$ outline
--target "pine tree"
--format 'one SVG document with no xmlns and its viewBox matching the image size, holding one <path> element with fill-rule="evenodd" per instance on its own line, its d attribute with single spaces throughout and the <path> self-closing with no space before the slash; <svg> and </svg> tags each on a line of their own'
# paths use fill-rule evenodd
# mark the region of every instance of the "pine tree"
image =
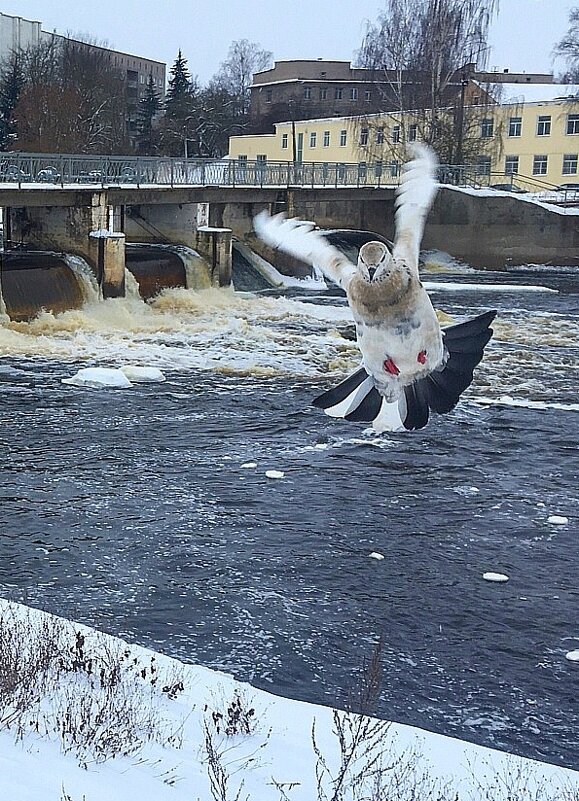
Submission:
<svg viewBox="0 0 579 801">
<path fill-rule="evenodd" d="M 25 79 L 19 54 L 13 54 L 0 77 L 0 150 L 13 150 L 17 134 L 16 120 L 14 118 L 14 112 L 25 84 Z"/>
<path fill-rule="evenodd" d="M 170 75 L 165 103 L 165 117 L 163 123 L 161 135 L 161 142 L 163 150 L 166 154 L 176 156 L 189 154 L 189 141 L 195 140 L 196 123 L 198 112 L 198 98 L 199 92 L 197 81 L 191 78 L 187 66 L 187 61 L 180 51 L 170 71 Z"/>
<path fill-rule="evenodd" d="M 154 79 L 150 73 L 147 83 L 144 96 L 139 100 L 137 115 L 137 129 L 138 133 L 137 137 L 138 151 L 142 154 L 152 154 L 156 147 L 156 133 L 154 129 L 153 122 L 156 115 L 160 110 L 162 105 L 159 95 L 155 88 Z"/>
</svg>

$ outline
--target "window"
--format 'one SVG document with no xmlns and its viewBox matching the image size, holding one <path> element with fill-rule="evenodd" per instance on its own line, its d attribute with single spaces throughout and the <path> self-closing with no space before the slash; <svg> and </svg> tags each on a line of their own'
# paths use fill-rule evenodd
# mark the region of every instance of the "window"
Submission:
<svg viewBox="0 0 579 801">
<path fill-rule="evenodd" d="M 310 148 L 315 148 L 316 146 L 317 136 L 317 132 L 310 132 L 310 137 L 309 144 Z"/>
<path fill-rule="evenodd" d="M 480 133 L 481 138 L 492 138 L 494 130 L 494 122 L 492 118 L 486 118 L 481 121 L 481 135 Z"/>
<path fill-rule="evenodd" d="M 359 162 L 358 167 L 358 177 L 365 180 L 367 175 L 367 163 L 365 162 Z"/>
<path fill-rule="evenodd" d="M 578 160 L 578 154 L 566 154 L 563 156 L 562 175 L 573 175 L 577 174 Z"/>
<path fill-rule="evenodd" d="M 537 136 L 546 136 L 550 135 L 551 131 L 551 115 L 544 115 L 542 116 L 538 116 L 537 123 Z"/>
<path fill-rule="evenodd" d="M 517 174 L 519 169 L 519 156 L 505 156 L 505 175 L 510 175 Z"/>
<path fill-rule="evenodd" d="M 369 128 L 365 127 L 361 129 L 359 142 L 360 146 L 365 146 L 368 144 L 368 140 Z"/>
<path fill-rule="evenodd" d="M 579 114 L 567 114 L 567 122 L 566 133 L 574 135 L 575 134 L 579 134 Z"/>
<path fill-rule="evenodd" d="M 520 137 L 522 132 L 522 117 L 511 117 L 509 120 L 508 137 Z"/>
<path fill-rule="evenodd" d="M 322 100 L 327 100 L 327 96 L 328 92 L 327 88 L 321 88 L 319 91 L 319 99 Z"/>
<path fill-rule="evenodd" d="M 375 163 L 374 168 L 374 174 L 376 178 L 380 178 L 382 175 L 382 171 L 383 165 L 382 161 L 379 161 Z"/>
<path fill-rule="evenodd" d="M 371 90 L 367 89 L 366 89 L 364 94 L 364 98 L 366 102 L 369 102 L 371 100 L 371 96 L 372 96 Z"/>
<path fill-rule="evenodd" d="M 323 147 L 329 147 L 330 145 L 330 132 L 331 131 L 327 130 L 323 132 Z"/>
<path fill-rule="evenodd" d="M 400 125 L 394 125 L 391 132 L 391 142 L 394 143 L 399 143 L 400 141 L 400 132 L 401 130 Z"/>
<path fill-rule="evenodd" d="M 305 87 L 303 91 L 303 94 L 304 100 L 311 100 L 312 98 L 312 91 L 311 87 Z"/>
<path fill-rule="evenodd" d="M 238 155 L 237 160 L 241 163 L 246 163 L 248 158 L 247 155 Z"/>
<path fill-rule="evenodd" d="M 481 96 L 479 95 L 473 95 L 471 104 L 474 105 L 479 105 L 481 101 Z"/>
<path fill-rule="evenodd" d="M 266 93 L 266 98 L 265 96 L 266 103 L 271 103 L 272 101 L 273 90 L 271 89 L 267 89 L 265 95 Z"/>
<path fill-rule="evenodd" d="M 416 141 L 417 137 L 418 125 L 416 124 L 412 124 L 409 126 L 408 133 L 408 140 L 412 142 Z"/>
<path fill-rule="evenodd" d="M 399 173 L 399 163 L 395 160 L 390 162 L 389 166 L 390 174 L 391 177 L 397 177 Z"/>
<path fill-rule="evenodd" d="M 350 99 L 354 101 L 358 100 L 358 88 L 354 87 L 350 89 Z"/>
<path fill-rule="evenodd" d="M 347 140 L 347 130 L 341 130 L 340 133 L 340 146 L 342 147 L 346 146 Z"/>
<path fill-rule="evenodd" d="M 288 147 L 288 133 L 283 133 L 281 139 L 281 148 L 283 149 L 287 149 Z"/>
<path fill-rule="evenodd" d="M 548 155 L 535 155 L 533 158 L 533 175 L 546 175 L 548 171 Z"/>
<path fill-rule="evenodd" d="M 334 96 L 335 100 L 342 100 L 343 96 L 343 89 L 341 88 L 336 88 L 334 92 Z"/>
<path fill-rule="evenodd" d="M 476 171 L 477 175 L 482 176 L 490 176 L 491 172 L 491 156 L 478 156 L 477 161 L 476 167 Z"/>
<path fill-rule="evenodd" d="M 267 159 L 267 155 L 265 154 L 257 154 L 256 157 L 256 162 L 260 162 L 260 166 L 266 163 Z"/>
<path fill-rule="evenodd" d="M 385 128 L 381 127 L 376 130 L 376 138 L 375 140 L 377 145 L 380 145 L 384 143 L 384 129 Z"/>
</svg>

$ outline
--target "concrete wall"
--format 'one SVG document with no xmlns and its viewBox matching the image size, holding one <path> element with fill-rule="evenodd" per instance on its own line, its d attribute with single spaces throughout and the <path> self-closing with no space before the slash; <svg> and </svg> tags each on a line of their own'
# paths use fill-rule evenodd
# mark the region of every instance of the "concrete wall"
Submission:
<svg viewBox="0 0 579 801">
<path fill-rule="evenodd" d="M 579 265 L 579 215 L 545 207 L 516 197 L 475 195 L 450 188 L 441 188 L 429 215 L 423 240 L 423 249 L 440 249 L 474 266 L 489 269 L 500 269 L 508 265 L 531 263 Z M 281 211 L 304 220 L 311 220 L 323 228 L 347 228 L 374 231 L 392 240 L 395 231 L 393 198 L 336 201 L 320 199 L 320 192 L 313 195 L 303 190 L 291 190 L 285 194 L 285 201 L 269 204 L 227 204 L 223 213 L 223 222 L 232 229 L 235 235 L 251 244 L 253 215 L 265 207 L 273 213 Z M 282 272 L 288 271 L 295 275 L 291 261 L 279 256 L 275 263 Z M 269 258 L 260 248 L 260 255 Z"/>
</svg>

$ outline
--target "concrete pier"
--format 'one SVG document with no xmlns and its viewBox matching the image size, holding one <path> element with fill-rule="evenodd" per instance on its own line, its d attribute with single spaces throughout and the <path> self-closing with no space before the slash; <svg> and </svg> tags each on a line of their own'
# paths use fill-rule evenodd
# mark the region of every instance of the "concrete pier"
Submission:
<svg viewBox="0 0 579 801">
<path fill-rule="evenodd" d="M 102 292 L 103 299 L 125 297 L 125 234 L 117 233 L 106 230 L 100 230 L 89 233 L 89 241 L 90 263 L 95 265 L 97 279 Z"/>
<path fill-rule="evenodd" d="M 232 276 L 232 229 L 204 226 L 197 229 L 195 248 L 199 254 L 205 258 L 209 265 L 211 273 L 211 284 L 215 286 L 226 287 L 231 284 Z"/>
</svg>

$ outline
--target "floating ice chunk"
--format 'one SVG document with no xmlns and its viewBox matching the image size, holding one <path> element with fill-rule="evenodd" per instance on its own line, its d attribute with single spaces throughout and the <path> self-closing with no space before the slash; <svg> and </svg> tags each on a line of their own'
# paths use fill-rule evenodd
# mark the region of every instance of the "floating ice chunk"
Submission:
<svg viewBox="0 0 579 801">
<path fill-rule="evenodd" d="M 491 572 L 485 572 L 483 575 L 483 579 L 490 582 L 501 583 L 508 582 L 509 578 L 506 574 Z"/>
<path fill-rule="evenodd" d="M 164 374 L 158 368 L 133 365 L 123 365 L 120 369 L 127 378 L 132 382 L 161 382 L 166 380 Z"/>
<path fill-rule="evenodd" d="M 326 443 L 318 443 L 313 447 L 316 449 L 320 450 L 324 450 L 328 448 L 328 444 Z"/>
<path fill-rule="evenodd" d="M 285 474 L 284 473 L 283 471 L 271 470 L 269 470 L 265 472 L 266 477 L 272 479 L 279 479 L 283 478 Z"/>
<path fill-rule="evenodd" d="M 385 556 L 383 554 L 374 551 L 369 554 L 369 557 L 378 560 L 384 560 Z"/>
<path fill-rule="evenodd" d="M 253 462 L 248 462 L 241 464 L 241 468 L 246 469 L 255 468 L 257 467 L 257 463 Z"/>
<path fill-rule="evenodd" d="M 548 517 L 547 522 L 551 524 L 558 525 L 564 525 L 570 521 L 567 517 L 559 515 L 552 515 Z"/>
<path fill-rule="evenodd" d="M 579 662 L 579 649 L 578 649 L 567 652 L 565 656 L 567 660 L 575 662 Z"/>
<path fill-rule="evenodd" d="M 85 387 L 99 388 L 102 387 L 127 388 L 132 386 L 131 382 L 121 370 L 116 368 L 100 368 L 83 368 L 77 371 L 75 375 L 70 378 L 62 379 L 62 383 Z"/>
</svg>

